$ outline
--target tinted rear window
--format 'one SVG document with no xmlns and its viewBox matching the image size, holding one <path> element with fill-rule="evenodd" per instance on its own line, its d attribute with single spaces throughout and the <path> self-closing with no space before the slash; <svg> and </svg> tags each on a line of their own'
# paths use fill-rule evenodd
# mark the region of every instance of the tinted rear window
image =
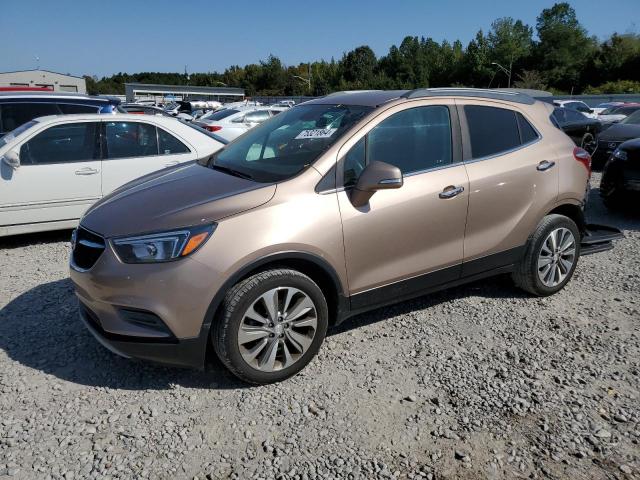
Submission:
<svg viewBox="0 0 640 480">
<path fill-rule="evenodd" d="M 207 117 L 208 120 L 212 120 L 216 121 L 221 120 L 237 113 L 239 113 L 239 110 L 231 109 L 224 109 L 219 111 L 218 111 Z"/>
<path fill-rule="evenodd" d="M 94 113 L 98 113 L 101 107 L 94 105 L 67 104 L 59 104 L 60 111 L 65 114 L 73 114 Z"/>
<path fill-rule="evenodd" d="M 467 121 L 469 132 L 472 154 L 472 158 L 476 159 L 501 153 L 520 146 L 520 137 L 515 112 L 510 110 L 500 108 L 474 105 L 465 105 L 464 110 Z"/>
</svg>

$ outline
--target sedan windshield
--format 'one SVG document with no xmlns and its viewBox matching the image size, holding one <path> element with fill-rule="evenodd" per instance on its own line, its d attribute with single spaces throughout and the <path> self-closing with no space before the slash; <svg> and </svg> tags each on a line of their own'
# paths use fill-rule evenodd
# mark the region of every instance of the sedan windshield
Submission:
<svg viewBox="0 0 640 480">
<path fill-rule="evenodd" d="M 30 128 L 38 123 L 37 121 L 30 121 L 24 124 L 23 124 L 12 131 L 7 133 L 0 138 L 0 148 L 8 144 L 12 140 L 23 133 Z"/>
<path fill-rule="evenodd" d="M 624 124 L 640 125 L 640 110 L 638 110 L 633 113 L 624 119 L 619 123 Z"/>
<path fill-rule="evenodd" d="M 357 122 L 373 109 L 371 107 L 344 105 L 311 104 L 298 106 L 281 113 L 248 132 L 208 159 L 201 161 L 203 165 L 235 175 L 265 183 L 282 181 L 292 177 L 309 166 L 326 150 Z"/>
</svg>

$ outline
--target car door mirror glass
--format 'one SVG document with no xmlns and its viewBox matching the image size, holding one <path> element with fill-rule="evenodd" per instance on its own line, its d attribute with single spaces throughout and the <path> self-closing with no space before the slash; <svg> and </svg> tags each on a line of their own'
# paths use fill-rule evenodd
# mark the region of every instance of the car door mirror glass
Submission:
<svg viewBox="0 0 640 480">
<path fill-rule="evenodd" d="M 2 161 L 10 167 L 16 169 L 20 167 L 20 157 L 19 152 L 13 149 L 5 153 L 3 157 L 2 156 Z"/>
<path fill-rule="evenodd" d="M 380 161 L 373 161 L 364 168 L 351 192 L 351 200 L 354 206 L 360 207 L 366 204 L 374 193 L 379 190 L 400 188 L 403 184 L 403 176 L 401 170 L 396 166 Z"/>
</svg>

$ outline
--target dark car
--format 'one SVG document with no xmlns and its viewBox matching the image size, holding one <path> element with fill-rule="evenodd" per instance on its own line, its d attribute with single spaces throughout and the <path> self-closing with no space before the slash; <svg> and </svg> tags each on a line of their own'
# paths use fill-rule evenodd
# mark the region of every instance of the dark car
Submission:
<svg viewBox="0 0 640 480">
<path fill-rule="evenodd" d="M 119 110 L 120 100 L 116 98 L 92 96 L 80 94 L 28 91 L 30 92 L 0 92 L 0 136 L 36 118 L 49 115 L 93 113 L 114 113 Z"/>
<path fill-rule="evenodd" d="M 636 111 L 618 123 L 611 126 L 603 131 L 598 137 L 598 142 L 596 150 L 592 153 L 592 162 L 595 167 L 602 167 L 620 145 L 624 142 L 628 140 L 640 137 L 640 111 Z"/>
<path fill-rule="evenodd" d="M 598 135 L 601 130 L 601 125 L 598 120 L 589 118 L 577 111 L 567 108 L 556 107 L 552 113 L 552 117 L 560 128 L 570 137 L 577 146 L 584 148 L 587 152 L 592 153 L 596 148 Z"/>
<path fill-rule="evenodd" d="M 122 104 L 121 107 L 124 111 L 131 114 L 152 115 L 171 116 L 164 109 L 154 106 L 131 103 L 132 104 Z"/>
<path fill-rule="evenodd" d="M 619 145 L 605 164 L 600 189 L 600 194 L 605 204 L 609 208 L 614 209 L 632 205 L 633 197 L 640 198 L 640 138 L 628 140 Z"/>
</svg>

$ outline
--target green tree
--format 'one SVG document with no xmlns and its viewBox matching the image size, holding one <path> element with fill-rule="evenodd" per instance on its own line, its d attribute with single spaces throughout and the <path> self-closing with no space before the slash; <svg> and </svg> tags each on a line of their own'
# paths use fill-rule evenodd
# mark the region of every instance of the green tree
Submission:
<svg viewBox="0 0 640 480">
<path fill-rule="evenodd" d="M 514 65 L 530 53 L 533 44 L 532 37 L 533 32 L 531 27 L 519 20 L 515 20 L 509 16 L 495 20 L 492 24 L 492 29 L 488 35 L 488 43 L 492 58 L 492 61 L 497 63 L 503 68 L 507 70 L 507 86 L 511 85 Z"/>
<path fill-rule="evenodd" d="M 588 37 L 586 30 L 578 21 L 575 11 L 567 2 L 554 4 L 551 8 L 544 9 L 538 17 L 536 26 L 539 39 L 536 50 L 536 59 L 541 71 L 549 84 L 554 87 L 566 91 L 579 91 L 581 87 L 581 73 L 597 50 L 597 42 L 592 38 Z"/>
</svg>

